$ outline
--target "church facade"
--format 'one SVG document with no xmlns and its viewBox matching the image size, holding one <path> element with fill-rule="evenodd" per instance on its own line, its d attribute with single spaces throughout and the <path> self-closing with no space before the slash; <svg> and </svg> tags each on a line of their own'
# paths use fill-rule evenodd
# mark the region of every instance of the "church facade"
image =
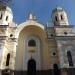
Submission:
<svg viewBox="0 0 75 75">
<path fill-rule="evenodd" d="M 13 14 L 11 8 L 7 7 L 9 6 L 0 5 L 0 74 L 3 75 L 74 75 L 75 71 L 75 33 L 73 31 L 73 26 L 71 25 L 69 25 L 67 15 L 64 9 L 60 7 L 55 8 L 52 12 L 51 16 L 52 20 L 52 24 L 50 25 L 44 25 L 37 22 L 36 17 L 31 14 L 29 16 L 28 20 L 27 20 L 19 25 L 16 25 L 13 21 Z"/>
</svg>

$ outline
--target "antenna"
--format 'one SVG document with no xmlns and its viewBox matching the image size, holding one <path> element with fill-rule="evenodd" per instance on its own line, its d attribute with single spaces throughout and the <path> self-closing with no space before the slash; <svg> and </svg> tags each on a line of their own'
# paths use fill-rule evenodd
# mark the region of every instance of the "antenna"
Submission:
<svg viewBox="0 0 75 75">
<path fill-rule="evenodd" d="M 12 4 L 12 0 L 0 0 L 0 5 L 11 6 Z"/>
</svg>

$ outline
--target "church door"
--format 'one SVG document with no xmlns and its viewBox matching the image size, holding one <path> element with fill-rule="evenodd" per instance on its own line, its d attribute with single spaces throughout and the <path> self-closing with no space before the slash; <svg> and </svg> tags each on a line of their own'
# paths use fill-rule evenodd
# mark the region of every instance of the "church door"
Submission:
<svg viewBox="0 0 75 75">
<path fill-rule="evenodd" d="M 54 69 L 53 74 L 56 75 L 60 75 L 60 69 L 59 71 L 58 66 L 59 65 L 55 64 L 53 66 Z"/>
<path fill-rule="evenodd" d="M 30 59 L 28 62 L 28 68 L 27 75 L 36 75 L 36 61 L 34 59 Z"/>
</svg>

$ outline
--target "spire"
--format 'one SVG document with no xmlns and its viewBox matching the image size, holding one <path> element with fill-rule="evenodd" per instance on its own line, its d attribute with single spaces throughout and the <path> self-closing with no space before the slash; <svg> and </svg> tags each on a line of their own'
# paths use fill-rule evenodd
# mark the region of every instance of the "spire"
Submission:
<svg viewBox="0 0 75 75">
<path fill-rule="evenodd" d="M 36 16 L 34 16 L 34 15 L 30 13 L 28 19 L 29 20 L 36 20 Z"/>
</svg>

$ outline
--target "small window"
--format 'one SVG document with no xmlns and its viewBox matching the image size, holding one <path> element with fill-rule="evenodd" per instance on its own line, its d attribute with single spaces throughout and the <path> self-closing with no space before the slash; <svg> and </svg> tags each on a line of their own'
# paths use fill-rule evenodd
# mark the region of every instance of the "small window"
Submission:
<svg viewBox="0 0 75 75">
<path fill-rule="evenodd" d="M 8 20 L 8 16 L 6 16 L 6 22 Z"/>
<path fill-rule="evenodd" d="M 65 32 L 63 33 L 66 35 L 69 33 Z"/>
<path fill-rule="evenodd" d="M 73 62 L 71 52 L 69 51 L 67 51 L 67 55 L 69 64 L 69 66 L 73 66 Z"/>
<path fill-rule="evenodd" d="M 54 34 L 51 34 L 51 38 L 53 35 Z"/>
<path fill-rule="evenodd" d="M 56 54 L 54 51 L 53 53 L 54 57 Z"/>
<path fill-rule="evenodd" d="M 62 14 L 61 16 L 61 20 L 63 20 L 64 19 Z"/>
<path fill-rule="evenodd" d="M 58 17 L 56 15 L 55 17 L 55 21 L 58 21 Z"/>
<path fill-rule="evenodd" d="M 10 37 L 13 37 L 13 34 L 10 34 Z"/>
<path fill-rule="evenodd" d="M 29 39 L 28 46 L 36 46 L 36 44 L 35 40 L 31 39 L 30 41 Z"/>
<path fill-rule="evenodd" d="M 2 19 L 2 13 L 0 16 L 0 19 Z"/>
<path fill-rule="evenodd" d="M 9 66 L 10 57 L 10 53 L 8 53 L 7 56 L 6 62 L 6 66 Z"/>
</svg>

